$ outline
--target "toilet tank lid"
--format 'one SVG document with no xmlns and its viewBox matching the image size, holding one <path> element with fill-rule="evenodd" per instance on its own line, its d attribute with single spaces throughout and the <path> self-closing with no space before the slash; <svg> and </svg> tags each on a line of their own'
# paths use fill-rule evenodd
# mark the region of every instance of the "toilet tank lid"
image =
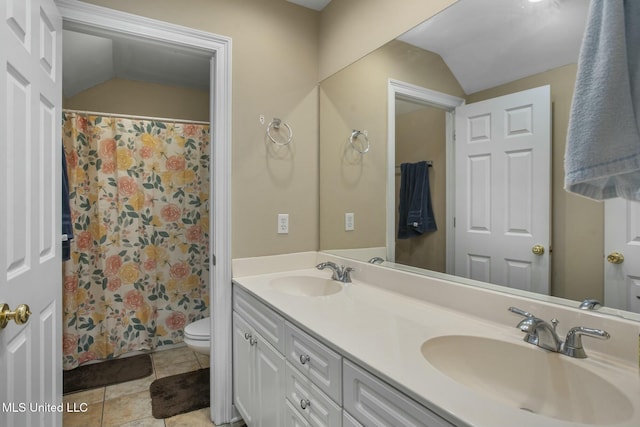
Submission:
<svg viewBox="0 0 640 427">
<path fill-rule="evenodd" d="M 210 317 L 205 317 L 186 326 L 184 331 L 186 335 L 197 337 L 209 337 L 211 328 L 210 327 L 210 321 L 211 321 Z"/>
</svg>

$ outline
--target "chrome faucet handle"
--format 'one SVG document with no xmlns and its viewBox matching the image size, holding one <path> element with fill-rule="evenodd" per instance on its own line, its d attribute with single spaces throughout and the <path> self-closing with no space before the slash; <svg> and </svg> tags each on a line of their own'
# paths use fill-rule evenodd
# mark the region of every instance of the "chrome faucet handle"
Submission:
<svg viewBox="0 0 640 427">
<path fill-rule="evenodd" d="M 532 314 L 516 307 L 512 306 L 508 308 L 509 311 L 515 314 L 520 315 L 527 318 L 530 318 L 537 317 Z"/>
<path fill-rule="evenodd" d="M 570 357 L 579 358 L 586 358 L 587 356 L 582 344 L 582 337 L 583 335 L 603 340 L 606 340 L 610 338 L 610 334 L 603 330 L 577 326 L 579 327 L 574 327 L 569 330 L 562 348 L 562 353 Z"/>
<path fill-rule="evenodd" d="M 585 310 L 596 310 L 602 307 L 602 303 L 598 300 L 594 299 L 585 299 L 580 303 L 579 308 Z"/>
</svg>

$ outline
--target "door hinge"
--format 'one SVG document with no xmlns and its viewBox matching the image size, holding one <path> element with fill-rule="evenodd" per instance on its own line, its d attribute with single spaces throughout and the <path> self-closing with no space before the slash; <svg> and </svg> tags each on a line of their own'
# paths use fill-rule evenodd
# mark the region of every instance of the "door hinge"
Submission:
<svg viewBox="0 0 640 427">
<path fill-rule="evenodd" d="M 216 266 L 216 257 L 213 253 L 211 256 L 211 264 L 212 266 Z"/>
</svg>

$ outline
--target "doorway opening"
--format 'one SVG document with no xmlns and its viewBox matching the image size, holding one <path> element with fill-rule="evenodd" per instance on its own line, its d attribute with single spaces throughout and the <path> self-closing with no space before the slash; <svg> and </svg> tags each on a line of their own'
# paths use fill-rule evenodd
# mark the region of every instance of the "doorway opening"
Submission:
<svg viewBox="0 0 640 427">
<path fill-rule="evenodd" d="M 72 0 L 57 0 L 56 4 L 61 12 L 64 29 L 92 35 L 113 35 L 123 38 L 139 38 L 163 48 L 176 48 L 209 58 L 209 121 L 212 125 L 210 145 L 210 197 L 209 201 L 210 223 L 209 249 L 210 279 L 209 285 L 212 340 L 211 361 L 211 419 L 217 424 L 225 424 L 232 421 L 234 414 L 232 403 L 231 312 L 231 226 L 230 222 L 231 164 L 231 40 L 226 37 Z"/>
<path fill-rule="evenodd" d="M 445 159 L 446 203 L 445 207 L 446 227 L 446 251 L 445 272 L 449 273 L 453 271 L 453 221 L 448 220 L 454 215 L 454 198 L 449 196 L 454 193 L 455 181 L 453 143 L 455 128 L 454 116 L 455 108 L 465 103 L 464 99 L 396 80 L 390 79 L 388 83 L 388 109 L 387 164 L 387 218 L 386 233 L 387 261 L 396 262 L 396 229 L 397 225 L 396 192 L 398 177 L 396 173 L 397 159 L 397 129 L 396 120 L 399 103 L 440 110 L 444 113 Z"/>
</svg>

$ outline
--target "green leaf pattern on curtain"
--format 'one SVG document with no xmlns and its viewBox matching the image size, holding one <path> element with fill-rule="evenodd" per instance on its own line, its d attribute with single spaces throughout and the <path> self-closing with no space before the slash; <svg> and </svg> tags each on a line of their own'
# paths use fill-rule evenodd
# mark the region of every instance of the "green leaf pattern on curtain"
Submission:
<svg viewBox="0 0 640 427">
<path fill-rule="evenodd" d="M 108 117 L 81 113 L 63 112 L 63 143 L 67 159 L 74 238 L 71 243 L 71 259 L 64 263 L 63 332 L 64 369 L 71 369 L 93 359 L 109 359 L 136 350 L 149 350 L 183 341 L 184 325 L 209 315 L 208 283 L 209 279 L 209 125 L 202 125 Z"/>
</svg>

